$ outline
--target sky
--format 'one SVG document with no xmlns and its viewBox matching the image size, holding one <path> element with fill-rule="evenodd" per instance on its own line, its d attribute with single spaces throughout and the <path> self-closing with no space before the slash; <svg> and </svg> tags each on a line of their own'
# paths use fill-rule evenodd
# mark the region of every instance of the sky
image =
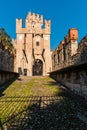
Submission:
<svg viewBox="0 0 87 130">
<path fill-rule="evenodd" d="M 64 37 L 68 34 L 68 30 L 71 28 L 77 28 L 78 30 L 79 37 L 78 39 L 78 43 L 87 33 L 87 0 L 0 0 L 0 29 L 1 27 L 5 28 L 6 32 L 12 37 L 10 38 L 16 38 L 16 18 L 22 18 L 24 21 L 29 11 L 32 13 L 34 13 L 38 14 L 43 15 L 44 19 L 51 20 L 51 39 L 50 37 L 51 43 L 51 48 L 52 50 L 56 48 L 60 42 L 60 41 L 64 40 Z"/>
</svg>

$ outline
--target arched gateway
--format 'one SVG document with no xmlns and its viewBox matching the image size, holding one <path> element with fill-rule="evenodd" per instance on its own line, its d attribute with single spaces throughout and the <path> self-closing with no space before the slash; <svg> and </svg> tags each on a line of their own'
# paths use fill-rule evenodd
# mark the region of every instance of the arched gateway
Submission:
<svg viewBox="0 0 87 130">
<path fill-rule="evenodd" d="M 33 76 L 35 76 L 39 75 L 39 76 L 43 75 L 43 63 L 40 59 L 36 59 L 34 62 L 33 69 Z"/>
</svg>

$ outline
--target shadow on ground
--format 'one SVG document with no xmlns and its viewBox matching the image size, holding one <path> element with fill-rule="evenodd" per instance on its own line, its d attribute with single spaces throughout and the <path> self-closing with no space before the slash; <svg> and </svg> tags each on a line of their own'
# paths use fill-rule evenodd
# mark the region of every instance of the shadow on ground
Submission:
<svg viewBox="0 0 87 130">
<path fill-rule="evenodd" d="M 20 80 L 22 79 L 18 76 L 16 76 L 16 77 L 8 81 L 1 85 L 0 86 L 0 97 L 5 95 L 2 93 L 16 80 Z"/>
<path fill-rule="evenodd" d="M 3 129 L 10 130 L 78 130 L 87 130 L 87 126 L 86 122 L 81 121 L 77 116 L 77 113 L 83 111 L 81 110 L 86 108 L 85 107 L 81 107 L 81 101 L 77 99 L 73 99 L 71 95 L 70 97 L 67 92 L 67 94 L 69 96 L 65 96 L 66 94 L 61 96 L 54 96 L 34 97 L 14 97 L 14 99 L 13 101 L 11 96 L 8 100 L 6 97 L 6 101 L 21 102 L 26 102 L 27 100 L 27 106 L 22 110 L 16 114 L 9 116 L 8 117 L 6 121 L 0 123 L 1 125 L 1 130 L 5 130 Z"/>
<path fill-rule="evenodd" d="M 83 99 L 76 95 L 72 92 L 66 88 L 62 87 L 62 85 L 59 86 L 59 84 L 54 81 L 53 82 L 49 82 L 50 85 L 57 85 L 61 88 L 61 91 L 54 96 L 41 96 L 23 97 L 9 97 L 1 98 L 0 101 L 3 105 L 6 101 L 6 103 L 11 104 L 16 104 L 14 110 L 16 111 L 12 113 L 13 109 L 9 110 L 11 114 L 10 115 L 8 111 L 7 118 L 3 120 L 1 116 L 0 125 L 0 129 L 3 130 L 87 130 L 87 124 L 86 120 L 82 119 L 78 117 L 78 113 L 83 114 L 85 110 L 87 113 L 87 105 Z M 26 105 L 24 107 L 20 107 L 20 102 Z M 2 92 L 1 90 L 1 94 L 4 90 L 4 88 Z M 9 87 L 9 85 L 6 86 Z M 20 80 L 22 79 L 17 79 Z M 13 81 L 10 83 L 11 84 Z M 4 116 L 4 111 L 3 114 Z M 18 103 L 19 105 L 17 105 Z M 17 110 L 18 108 L 18 112 Z M 8 106 L 9 108 L 9 105 Z"/>
</svg>

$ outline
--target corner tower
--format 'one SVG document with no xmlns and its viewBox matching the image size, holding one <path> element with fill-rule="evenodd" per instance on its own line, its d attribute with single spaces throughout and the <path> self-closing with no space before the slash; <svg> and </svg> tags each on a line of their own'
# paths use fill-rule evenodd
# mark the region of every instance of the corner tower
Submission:
<svg viewBox="0 0 87 130">
<path fill-rule="evenodd" d="M 42 15 L 37 14 L 29 12 L 25 20 L 25 28 L 22 27 L 22 19 L 16 19 L 16 41 L 17 42 L 13 43 L 16 50 L 16 59 L 15 57 L 16 62 L 16 66 L 15 68 L 17 73 L 18 71 L 20 75 L 21 74 L 30 76 L 35 75 L 47 75 L 51 70 L 52 66 L 51 59 L 50 42 L 50 28 L 51 24 L 50 20 L 44 20 Z"/>
<path fill-rule="evenodd" d="M 78 29 L 76 28 L 72 28 L 70 29 L 69 30 L 68 35 L 71 45 L 71 56 L 77 53 L 78 43 L 77 39 L 78 41 Z"/>
</svg>

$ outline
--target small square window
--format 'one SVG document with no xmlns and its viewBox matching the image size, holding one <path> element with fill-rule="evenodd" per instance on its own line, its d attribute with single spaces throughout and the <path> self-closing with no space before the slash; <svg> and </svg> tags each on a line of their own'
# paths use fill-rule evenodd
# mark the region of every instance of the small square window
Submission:
<svg viewBox="0 0 87 130">
<path fill-rule="evenodd" d="M 39 46 L 39 42 L 36 42 L 36 46 Z"/>
</svg>

